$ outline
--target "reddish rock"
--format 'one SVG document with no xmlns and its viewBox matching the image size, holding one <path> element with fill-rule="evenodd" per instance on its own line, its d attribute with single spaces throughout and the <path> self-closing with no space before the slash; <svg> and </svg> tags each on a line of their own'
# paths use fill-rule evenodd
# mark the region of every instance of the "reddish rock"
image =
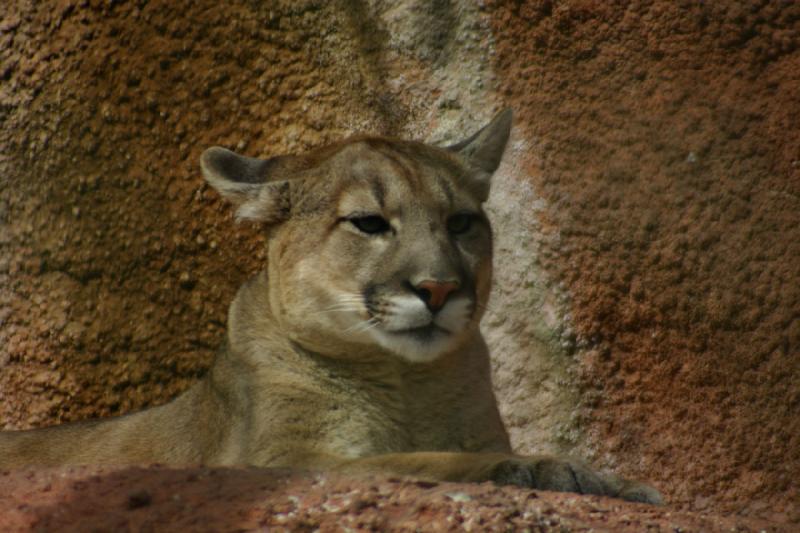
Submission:
<svg viewBox="0 0 800 533">
<path fill-rule="evenodd" d="M 800 314 L 800 76 L 800 4 L 779 2 L 743 3 L 607 2 L 528 2 L 520 4 L 490 3 L 497 50 L 496 64 L 502 93 L 518 112 L 518 125 L 541 144 L 522 162 L 546 204 L 547 231 L 558 236 L 558 246 L 541 254 L 546 269 L 567 286 L 580 359 L 584 416 L 600 462 L 653 481 L 679 507 L 764 513 L 800 521 Z"/>
<path fill-rule="evenodd" d="M 92 467 L 0 473 L 0 528 L 4 531 L 240 531 L 262 529 L 282 531 L 544 531 L 685 532 L 775 532 L 785 530 L 771 523 L 742 518 L 673 511 L 667 508 L 633 504 L 605 498 L 532 491 L 489 484 L 424 483 L 398 479 L 376 478 L 357 479 L 327 474 L 306 474 L 270 469 L 236 469 L 137 467 L 118 469 Z"/>
</svg>

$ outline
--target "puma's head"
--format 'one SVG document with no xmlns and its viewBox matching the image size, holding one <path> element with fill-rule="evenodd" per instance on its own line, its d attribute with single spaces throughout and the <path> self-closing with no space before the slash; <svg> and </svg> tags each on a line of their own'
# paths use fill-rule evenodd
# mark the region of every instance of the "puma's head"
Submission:
<svg viewBox="0 0 800 533">
<path fill-rule="evenodd" d="M 269 228 L 267 277 L 269 310 L 280 325 L 283 334 L 308 349 L 331 356 L 356 356 L 360 353 L 388 352 L 412 362 L 427 362 L 456 347 L 478 323 L 487 300 L 491 281 L 491 230 L 481 205 L 488 197 L 490 177 L 499 164 L 510 130 L 512 111 L 506 110 L 473 136 L 449 148 L 439 148 L 415 142 L 377 137 L 357 137 L 298 156 L 281 156 L 265 160 L 243 157 L 220 147 L 209 148 L 202 156 L 202 171 L 210 184 L 238 205 L 237 217 L 262 222 Z"/>
</svg>

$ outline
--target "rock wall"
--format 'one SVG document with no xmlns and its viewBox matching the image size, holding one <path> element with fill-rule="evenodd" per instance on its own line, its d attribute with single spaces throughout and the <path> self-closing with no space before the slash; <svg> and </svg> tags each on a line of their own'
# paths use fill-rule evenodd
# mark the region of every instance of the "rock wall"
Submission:
<svg viewBox="0 0 800 533">
<path fill-rule="evenodd" d="M 168 400 L 205 370 L 224 331 L 226 308 L 237 286 L 263 263 L 263 240 L 256 226 L 234 224 L 229 209 L 201 181 L 196 160 L 206 146 L 220 144 L 257 157 L 300 151 L 361 130 L 444 142 L 458 139 L 508 104 L 516 110 L 516 126 L 488 206 L 497 232 L 496 289 L 483 327 L 493 350 L 495 381 L 514 444 L 522 452 L 572 452 L 630 475 L 653 480 L 677 506 L 720 509 L 800 520 L 796 508 L 800 466 L 800 179 L 800 32 L 800 8 L 784 2 L 685 4 L 671 2 L 354 0 L 283 2 L 47 1 L 14 0 L 0 7 L 0 419 L 10 429 L 126 412 Z"/>
<path fill-rule="evenodd" d="M 521 162 L 544 201 L 548 250 L 539 254 L 546 271 L 566 287 L 586 429 L 600 461 L 637 475 L 644 471 L 676 501 L 699 509 L 722 505 L 732 509 L 771 507 L 775 512 L 797 513 L 800 461 L 800 273 L 800 127 L 800 7 L 797 3 L 532 2 L 513 6 L 498 3 L 492 14 L 500 94 L 519 111 L 521 129 L 536 142 Z"/>
</svg>

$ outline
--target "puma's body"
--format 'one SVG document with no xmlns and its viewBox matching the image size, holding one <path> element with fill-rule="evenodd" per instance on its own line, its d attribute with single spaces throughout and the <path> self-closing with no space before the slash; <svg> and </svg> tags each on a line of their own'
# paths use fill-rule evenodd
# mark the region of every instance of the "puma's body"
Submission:
<svg viewBox="0 0 800 533">
<path fill-rule="evenodd" d="M 498 415 L 490 387 L 485 348 L 474 351 L 467 362 L 450 358 L 422 366 L 396 361 L 394 365 L 332 362 L 308 353 L 295 353 L 289 343 L 277 341 L 263 346 L 282 355 L 258 363 L 240 361 L 221 351 L 209 375 L 171 403 L 119 418 L 69 424 L 29 431 L 3 433 L 0 439 L 0 463 L 2 467 L 91 463 L 148 463 L 229 465 L 233 464 L 327 466 L 308 463 L 310 455 L 319 454 L 321 461 L 333 456 L 344 458 L 421 450 L 483 451 L 510 452 L 508 441 Z M 265 281 L 261 275 L 244 286 L 234 304 L 234 309 L 247 298 L 248 288 Z"/>
<path fill-rule="evenodd" d="M 656 503 L 659 493 L 646 485 L 597 474 L 574 460 L 513 456 L 491 386 L 488 351 L 477 327 L 489 294 L 491 275 L 491 231 L 481 208 L 508 137 L 511 115 L 507 110 L 474 136 L 446 150 L 413 142 L 371 137 L 357 138 L 301 156 L 284 156 L 264 161 L 242 157 L 215 147 L 203 154 L 203 172 L 210 183 L 239 206 L 238 217 L 262 221 L 269 232 L 267 269 L 241 287 L 230 309 L 227 338 L 206 378 L 169 404 L 119 418 L 28 431 L 0 433 L 0 467 L 89 463 L 144 463 L 281 466 L 404 475 L 451 481 L 494 481 L 547 489 L 603 494 Z"/>
</svg>

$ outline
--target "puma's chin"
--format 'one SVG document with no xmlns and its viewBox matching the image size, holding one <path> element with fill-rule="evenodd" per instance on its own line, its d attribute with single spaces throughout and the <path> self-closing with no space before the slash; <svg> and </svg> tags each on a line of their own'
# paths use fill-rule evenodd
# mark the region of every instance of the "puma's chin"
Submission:
<svg viewBox="0 0 800 533">
<path fill-rule="evenodd" d="M 382 347 L 402 358 L 413 363 L 421 363 L 430 362 L 436 359 L 455 345 L 459 336 L 432 323 L 421 327 L 391 331 L 375 328 L 372 332 L 373 336 Z"/>
</svg>

